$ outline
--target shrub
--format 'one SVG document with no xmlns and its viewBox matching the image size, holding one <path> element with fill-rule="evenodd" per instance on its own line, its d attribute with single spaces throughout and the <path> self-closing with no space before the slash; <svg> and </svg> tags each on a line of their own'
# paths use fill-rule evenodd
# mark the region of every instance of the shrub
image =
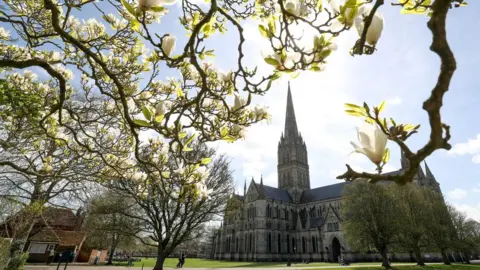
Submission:
<svg viewBox="0 0 480 270">
<path fill-rule="evenodd" d="M 10 253 L 11 243 L 10 239 L 4 238 L 0 238 L 0 269 L 4 269 L 6 266 L 8 262 Z"/>
<path fill-rule="evenodd" d="M 26 261 L 28 258 L 28 254 L 27 252 L 15 251 L 14 254 L 10 260 L 6 269 L 7 270 L 22 270 Z"/>
</svg>

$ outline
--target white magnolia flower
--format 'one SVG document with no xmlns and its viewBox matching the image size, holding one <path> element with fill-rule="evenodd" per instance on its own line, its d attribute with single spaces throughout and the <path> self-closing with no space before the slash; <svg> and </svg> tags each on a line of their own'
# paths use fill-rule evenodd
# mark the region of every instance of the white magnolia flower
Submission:
<svg viewBox="0 0 480 270">
<path fill-rule="evenodd" d="M 212 191 L 212 190 L 207 188 L 207 186 L 203 183 L 196 183 L 195 186 L 198 191 L 201 198 L 203 199 L 207 199 L 211 193 Z"/>
<path fill-rule="evenodd" d="M 50 60 L 54 61 L 58 61 L 61 60 L 61 54 L 59 52 L 55 51 L 51 51 L 49 54 L 49 56 Z"/>
<path fill-rule="evenodd" d="M 220 72 L 218 73 L 219 77 L 222 81 L 227 83 L 232 81 L 232 75 L 233 75 L 232 71 L 228 71 L 230 72 Z"/>
<path fill-rule="evenodd" d="M 233 124 L 232 131 L 233 131 L 237 133 L 239 138 L 244 138 L 246 137 L 246 133 L 245 128 L 246 127 L 242 126 L 235 124 L 234 126 Z"/>
<path fill-rule="evenodd" d="M 238 95 L 235 95 L 234 106 L 232 108 L 233 111 L 235 111 L 239 109 L 239 108 L 244 106 L 246 104 L 246 100 Z"/>
<path fill-rule="evenodd" d="M 209 172 L 208 172 L 206 167 L 204 166 L 200 166 L 195 169 L 195 173 L 200 176 L 201 179 L 205 179 L 209 174 Z"/>
<path fill-rule="evenodd" d="M 210 61 L 206 61 L 202 63 L 201 65 L 202 69 L 206 72 L 204 73 L 208 73 L 206 74 L 210 73 L 213 69 L 213 63 L 209 62 Z"/>
<path fill-rule="evenodd" d="M 341 23 L 337 20 L 333 21 L 331 28 L 332 31 L 338 31 L 345 25 L 351 26 L 354 22 L 357 17 L 362 15 L 364 8 L 362 4 L 357 10 L 352 10 L 352 8 L 346 8 L 344 12 L 342 17 L 343 21 Z M 339 14 L 341 10 L 341 7 L 345 5 L 345 1 L 341 0 L 341 4 L 338 0 L 331 0 L 330 2 L 330 6 L 332 10 L 335 14 Z"/>
<path fill-rule="evenodd" d="M 277 52 L 272 53 L 268 53 L 268 49 L 262 51 L 262 54 L 264 58 L 265 59 L 269 58 L 277 61 L 279 66 L 282 66 L 289 69 L 294 67 L 295 63 L 300 61 L 301 58 L 301 54 L 297 52 L 286 52 L 286 56 L 282 64 L 281 54 Z"/>
<path fill-rule="evenodd" d="M 357 128 L 357 133 L 360 146 L 356 145 L 355 143 L 351 142 L 352 146 L 356 149 L 352 152 L 354 152 L 363 154 L 369 158 L 374 164 L 379 165 L 381 162 L 384 155 L 387 142 L 387 135 L 375 124 L 370 124 L 366 122 L 359 128 Z"/>
<path fill-rule="evenodd" d="M 37 77 L 37 75 L 31 71 L 29 70 L 25 70 L 23 74 L 23 75 L 25 78 L 26 79 L 32 81 L 36 79 Z"/>
<path fill-rule="evenodd" d="M 142 181 L 146 179 L 147 177 L 147 175 L 143 172 L 137 172 L 133 174 L 131 178 L 133 179 L 131 180 L 138 181 Z"/>
<path fill-rule="evenodd" d="M 182 168 L 175 169 L 173 172 L 177 174 L 184 174 L 185 171 L 184 168 L 180 167 Z"/>
<path fill-rule="evenodd" d="M 171 56 L 170 55 L 175 49 L 176 41 L 176 37 L 171 35 L 167 35 L 169 36 L 165 36 L 162 40 L 162 49 L 167 56 Z"/>
<path fill-rule="evenodd" d="M 49 172 L 53 170 L 53 167 L 49 164 L 48 163 L 44 163 L 42 169 L 44 172 Z"/>
<path fill-rule="evenodd" d="M 159 101 L 159 102 L 156 106 L 155 111 L 155 115 L 157 116 L 164 115 L 165 113 L 165 108 L 164 103 L 163 101 Z"/>
<path fill-rule="evenodd" d="M 139 0 L 139 5 L 144 8 L 148 8 L 156 6 L 165 5 L 172 5 L 176 3 L 176 0 Z"/>
<path fill-rule="evenodd" d="M 301 4 L 299 0 L 286 0 L 285 3 L 284 8 L 291 13 L 296 16 L 299 16 L 301 11 Z"/>
<path fill-rule="evenodd" d="M 6 30 L 2 27 L 0 27 L 0 40 L 8 40 L 10 36 L 9 31 Z"/>
<path fill-rule="evenodd" d="M 267 115 L 267 111 L 265 107 L 260 107 L 262 106 L 257 105 L 254 110 L 255 113 L 257 117 L 261 117 L 265 115 L 266 113 Z"/>
<path fill-rule="evenodd" d="M 384 25 L 384 19 L 382 13 L 376 11 L 373 17 L 370 25 L 367 32 L 366 39 L 367 43 L 373 46 L 377 43 L 382 33 Z M 361 12 L 362 12 L 361 16 L 355 18 L 355 26 L 358 32 L 359 36 L 361 36 L 363 32 L 364 28 L 364 18 L 368 16 L 372 9 L 372 5 L 365 5 Z"/>
<path fill-rule="evenodd" d="M 169 144 L 165 142 L 162 145 L 160 152 L 163 155 L 167 155 L 169 152 Z"/>
<path fill-rule="evenodd" d="M 338 45 L 336 43 L 332 43 L 325 48 L 326 49 L 333 51 L 336 51 L 338 49 Z"/>
</svg>

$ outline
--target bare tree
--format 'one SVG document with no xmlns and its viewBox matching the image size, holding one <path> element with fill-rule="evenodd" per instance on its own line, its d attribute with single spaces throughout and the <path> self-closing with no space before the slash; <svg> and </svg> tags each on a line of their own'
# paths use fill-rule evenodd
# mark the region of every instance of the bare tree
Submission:
<svg viewBox="0 0 480 270">
<path fill-rule="evenodd" d="M 181 244 L 199 238 L 203 233 L 200 229 L 208 222 L 216 219 L 223 213 L 226 203 L 233 192 L 233 184 L 232 173 L 229 168 L 229 162 L 225 155 L 219 155 L 206 167 L 200 167 L 193 171 L 184 170 L 181 164 L 182 160 L 170 155 L 167 167 L 163 167 L 162 174 L 169 174 L 168 179 L 158 179 L 156 171 L 148 172 L 153 169 L 148 167 L 141 168 L 144 177 L 138 177 L 136 181 L 121 179 L 113 179 L 108 183 L 108 187 L 116 192 L 120 196 L 133 199 L 134 213 L 122 213 L 129 217 L 143 222 L 146 226 L 139 235 L 149 235 L 157 249 L 157 260 L 154 269 L 159 270 L 163 269 L 163 261 Z M 185 154 L 187 158 L 196 159 L 200 156 L 214 156 L 216 151 L 201 144 L 195 144 L 192 151 Z M 200 177 L 208 189 L 200 192 L 194 186 Z M 153 245 L 140 236 L 139 238 L 145 245 Z M 144 155 L 148 154 L 149 149 L 144 149 Z"/>
<path fill-rule="evenodd" d="M 456 232 L 454 240 L 454 247 L 457 251 L 461 252 L 463 260 L 468 264 L 470 264 L 470 256 L 475 250 L 479 248 L 479 222 L 469 219 L 465 213 L 459 211 L 452 206 L 449 206 L 449 213 L 454 227 Z"/>
<path fill-rule="evenodd" d="M 109 249 L 109 259 L 107 264 L 112 264 L 113 257 L 117 248 L 125 249 L 134 244 L 138 233 L 141 232 L 143 224 L 138 219 L 130 218 L 135 208 L 130 208 L 131 202 L 128 202 L 129 198 L 121 197 L 112 192 L 107 191 L 94 199 L 90 203 L 87 210 L 87 216 L 84 228 L 87 233 L 87 240 L 86 244 L 90 246 L 105 247 Z"/>
</svg>

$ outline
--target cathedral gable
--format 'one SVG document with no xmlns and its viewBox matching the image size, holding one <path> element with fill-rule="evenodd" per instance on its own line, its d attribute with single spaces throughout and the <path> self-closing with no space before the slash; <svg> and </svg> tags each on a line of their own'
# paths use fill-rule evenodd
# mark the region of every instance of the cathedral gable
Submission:
<svg viewBox="0 0 480 270">
<path fill-rule="evenodd" d="M 247 191 L 246 197 L 246 201 L 253 201 L 258 199 L 258 197 L 259 193 L 255 184 L 253 180 L 252 180 Z"/>
</svg>

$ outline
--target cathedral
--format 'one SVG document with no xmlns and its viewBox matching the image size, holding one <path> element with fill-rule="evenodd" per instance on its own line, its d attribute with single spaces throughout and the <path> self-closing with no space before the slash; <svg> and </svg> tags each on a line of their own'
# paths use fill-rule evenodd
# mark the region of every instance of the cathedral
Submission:
<svg viewBox="0 0 480 270">
<path fill-rule="evenodd" d="M 342 182 L 335 184 L 311 189 L 307 148 L 297 125 L 292 96 L 289 83 L 287 97 L 285 127 L 278 144 L 278 158 L 277 162 L 278 182 L 278 187 L 264 186 L 262 177 L 257 182 L 252 178 L 248 186 L 245 181 L 244 195 L 234 195 L 232 199 L 240 205 L 233 214 L 229 214 L 224 217 L 222 228 L 213 236 L 212 259 L 221 260 L 252 261 L 324 261 L 337 262 L 340 255 L 344 255 L 348 260 L 358 260 L 366 257 L 351 250 L 343 235 L 340 211 L 343 188 L 349 182 Z M 440 192 L 440 187 L 425 162 L 425 173 L 421 166 L 413 181 L 420 186 L 428 186 Z M 408 167 L 408 160 L 402 156 L 402 169 L 388 174 L 400 173 L 403 168 Z"/>
</svg>

